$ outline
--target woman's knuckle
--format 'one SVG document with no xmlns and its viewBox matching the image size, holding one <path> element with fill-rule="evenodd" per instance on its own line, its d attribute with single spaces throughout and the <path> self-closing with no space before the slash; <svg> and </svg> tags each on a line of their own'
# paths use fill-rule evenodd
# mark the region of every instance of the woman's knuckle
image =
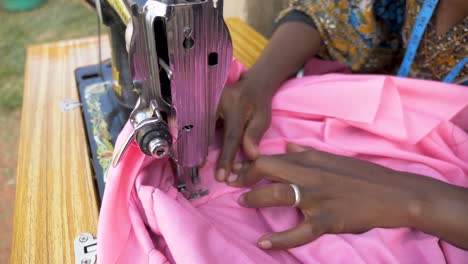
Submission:
<svg viewBox="0 0 468 264">
<path fill-rule="evenodd" d="M 305 155 L 308 159 L 313 160 L 317 160 L 321 157 L 320 156 L 316 150 L 307 150 L 305 153 Z"/>
<path fill-rule="evenodd" d="M 226 140 L 232 143 L 233 142 L 234 142 L 238 139 L 238 135 L 237 135 L 236 131 L 230 131 L 226 133 Z"/>
<path fill-rule="evenodd" d="M 262 156 L 261 156 L 255 160 L 252 164 L 252 166 L 253 170 L 258 171 L 256 172 L 263 173 L 262 168 L 264 168 L 266 163 L 266 157 Z"/>
<path fill-rule="evenodd" d="M 346 224 L 344 220 L 342 219 L 330 218 L 327 227 L 327 232 L 329 233 L 336 234 L 340 234 L 344 232 L 346 228 Z"/>
<path fill-rule="evenodd" d="M 315 223 L 313 221 L 309 221 L 307 222 L 306 222 L 304 231 L 308 236 L 312 236 L 317 232 L 317 228 Z"/>
<path fill-rule="evenodd" d="M 279 202 L 282 202 L 287 201 L 288 197 L 288 189 L 287 189 L 282 185 L 284 184 L 275 184 L 273 187 L 273 199 Z"/>
<path fill-rule="evenodd" d="M 259 169 L 264 170 L 261 172 L 266 172 L 269 167 L 275 162 L 276 162 L 276 156 L 263 155 L 265 156 L 260 156 L 257 160 L 257 165 Z"/>
</svg>

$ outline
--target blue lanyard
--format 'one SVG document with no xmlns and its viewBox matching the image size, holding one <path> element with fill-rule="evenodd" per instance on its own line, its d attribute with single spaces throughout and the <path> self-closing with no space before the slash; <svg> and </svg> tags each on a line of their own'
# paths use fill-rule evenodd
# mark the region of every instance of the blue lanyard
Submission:
<svg viewBox="0 0 468 264">
<path fill-rule="evenodd" d="M 451 83 L 455 81 L 455 79 L 460 72 L 465 66 L 468 62 L 468 57 L 466 57 L 457 64 L 448 74 L 443 80 L 444 83 Z"/>
<path fill-rule="evenodd" d="M 411 35 L 404 58 L 399 70 L 397 76 L 402 77 L 407 77 L 408 75 L 415 57 L 426 28 L 433 14 L 438 3 L 438 0 L 425 0 L 423 5 L 414 25 Z M 454 81 L 456 77 L 468 62 L 468 57 L 460 61 L 443 80 L 443 82 L 450 83 Z"/>
</svg>

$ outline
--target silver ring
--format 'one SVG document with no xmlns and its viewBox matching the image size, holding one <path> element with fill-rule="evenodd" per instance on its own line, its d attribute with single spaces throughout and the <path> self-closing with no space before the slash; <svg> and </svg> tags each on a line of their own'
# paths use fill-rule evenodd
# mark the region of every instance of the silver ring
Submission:
<svg viewBox="0 0 468 264">
<path fill-rule="evenodd" d="M 301 194 L 300 190 L 298 186 L 294 184 L 290 184 L 291 187 L 293 188 L 295 197 L 295 201 L 293 205 L 291 206 L 295 207 L 298 207 L 301 201 Z"/>
</svg>

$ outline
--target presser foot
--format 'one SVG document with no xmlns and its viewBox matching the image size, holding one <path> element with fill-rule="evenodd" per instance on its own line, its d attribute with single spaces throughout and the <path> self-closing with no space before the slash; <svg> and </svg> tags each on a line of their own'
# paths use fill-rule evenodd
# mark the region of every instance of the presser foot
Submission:
<svg viewBox="0 0 468 264">
<path fill-rule="evenodd" d="M 199 172 L 197 167 L 187 167 L 177 166 L 177 178 L 178 182 L 177 187 L 178 191 L 182 194 L 189 200 L 192 201 L 203 197 L 209 194 L 209 190 L 204 190 L 200 188 L 200 181 Z"/>
<path fill-rule="evenodd" d="M 205 196 L 209 194 L 209 190 L 205 190 L 199 189 L 195 191 L 190 191 L 188 190 L 186 185 L 184 184 L 182 184 L 177 186 L 178 191 L 182 194 L 189 200 L 191 201 L 196 200 Z"/>
</svg>

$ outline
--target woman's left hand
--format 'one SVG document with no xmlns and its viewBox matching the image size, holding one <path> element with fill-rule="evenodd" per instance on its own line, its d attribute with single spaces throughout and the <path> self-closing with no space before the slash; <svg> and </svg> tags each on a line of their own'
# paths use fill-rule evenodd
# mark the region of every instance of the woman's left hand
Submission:
<svg viewBox="0 0 468 264">
<path fill-rule="evenodd" d="M 272 183 L 244 194 L 240 198 L 239 203 L 245 207 L 254 208 L 285 206 L 292 206 L 295 202 L 295 193 L 290 184 L 298 185 L 300 192 L 300 201 L 298 208 L 302 211 L 304 218 L 303 222 L 290 230 L 266 235 L 259 239 L 258 244 L 262 249 L 281 249 L 295 247 L 311 242 L 323 234 L 356 233 L 361 233 L 376 227 L 394 227 L 411 226 L 412 220 L 420 211 L 420 198 L 417 189 L 426 184 L 431 184 L 432 179 L 395 171 L 386 168 L 375 164 L 347 157 L 339 156 L 294 145 L 288 145 L 288 154 L 269 156 L 260 156 L 257 160 L 234 165 L 233 174 L 228 178 L 229 185 L 239 187 L 252 185 L 262 179 L 269 179 Z"/>
</svg>

